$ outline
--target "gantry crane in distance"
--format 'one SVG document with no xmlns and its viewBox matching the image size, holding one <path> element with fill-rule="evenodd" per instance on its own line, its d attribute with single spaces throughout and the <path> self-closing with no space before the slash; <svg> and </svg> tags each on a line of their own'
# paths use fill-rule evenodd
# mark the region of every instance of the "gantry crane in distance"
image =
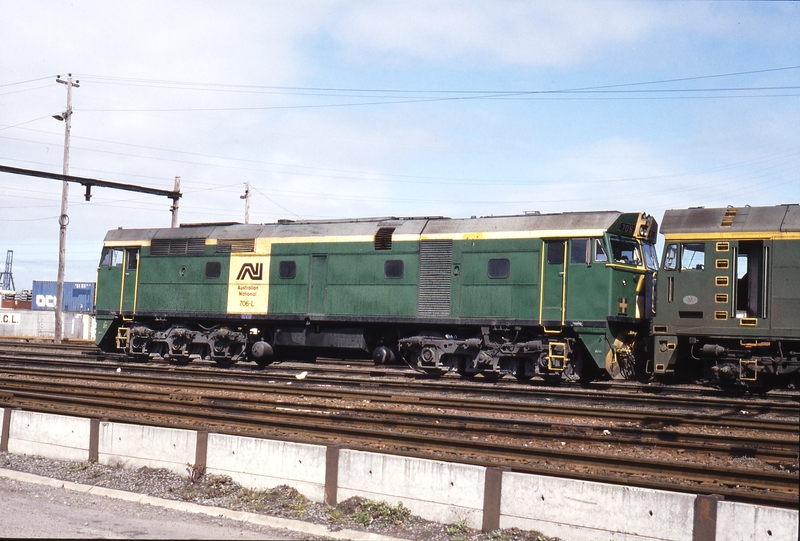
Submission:
<svg viewBox="0 0 800 541">
<path fill-rule="evenodd" d="M 2 290 L 4 295 L 14 292 L 15 290 L 12 271 L 13 257 L 13 250 L 8 250 L 6 259 L 5 270 L 0 275 L 0 290 Z"/>
</svg>

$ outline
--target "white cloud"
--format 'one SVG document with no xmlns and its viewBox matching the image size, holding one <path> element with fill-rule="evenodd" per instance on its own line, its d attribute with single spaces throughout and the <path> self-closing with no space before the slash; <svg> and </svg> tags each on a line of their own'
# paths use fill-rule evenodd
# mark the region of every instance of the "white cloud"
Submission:
<svg viewBox="0 0 800 541">
<path fill-rule="evenodd" d="M 644 38 L 658 23 L 658 11 L 647 3 L 624 1 L 592 2 L 456 2 L 431 2 L 420 0 L 401 2 L 378 2 L 345 4 L 337 19 L 333 32 L 337 39 L 346 46 L 348 55 L 370 59 L 388 53 L 404 58 L 417 58 L 441 63 L 457 61 L 470 66 L 497 63 L 508 66 L 555 66 L 574 65 L 589 56 L 594 56 L 621 46 L 630 46 Z"/>
</svg>

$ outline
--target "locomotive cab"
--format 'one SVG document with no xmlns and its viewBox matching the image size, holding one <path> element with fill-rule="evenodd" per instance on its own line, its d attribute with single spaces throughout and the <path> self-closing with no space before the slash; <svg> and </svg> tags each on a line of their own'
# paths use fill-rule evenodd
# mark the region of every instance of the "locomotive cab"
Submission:
<svg viewBox="0 0 800 541">
<path fill-rule="evenodd" d="M 655 345 L 654 360 L 656 374 L 685 373 L 720 385 L 761 386 L 797 372 L 800 311 L 800 286 L 797 280 L 800 215 L 797 205 L 782 205 L 774 207 L 746 207 L 742 208 L 670 210 L 665 215 L 663 230 L 666 239 L 658 291 L 658 313 L 653 323 Z"/>
</svg>

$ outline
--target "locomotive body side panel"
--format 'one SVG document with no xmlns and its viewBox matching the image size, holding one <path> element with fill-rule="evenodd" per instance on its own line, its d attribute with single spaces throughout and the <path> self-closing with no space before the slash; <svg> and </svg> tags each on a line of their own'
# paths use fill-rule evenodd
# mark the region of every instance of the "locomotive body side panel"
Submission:
<svg viewBox="0 0 800 541">
<path fill-rule="evenodd" d="M 800 338 L 800 233 L 797 239 L 777 240 L 773 243 L 772 260 L 772 288 L 768 295 L 771 300 L 772 328 L 776 334 Z"/>
<path fill-rule="evenodd" d="M 461 318 L 488 318 L 506 320 L 534 320 L 538 318 L 539 290 L 539 258 L 541 241 L 537 239 L 505 240 L 476 240 L 459 240 L 453 243 L 453 267 L 451 315 Z"/>
</svg>

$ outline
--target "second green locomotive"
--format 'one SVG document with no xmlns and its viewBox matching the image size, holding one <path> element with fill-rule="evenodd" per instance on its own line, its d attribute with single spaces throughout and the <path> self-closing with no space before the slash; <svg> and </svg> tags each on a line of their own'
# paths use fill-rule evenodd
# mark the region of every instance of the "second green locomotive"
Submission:
<svg viewBox="0 0 800 541">
<path fill-rule="evenodd" d="M 800 205 L 778 205 L 773 207 L 692 208 L 666 211 L 662 224 L 665 246 L 658 281 L 658 308 L 653 322 L 654 348 L 654 374 L 658 375 L 675 373 L 728 385 L 762 386 L 783 380 L 796 386 L 800 362 Z"/>
</svg>

